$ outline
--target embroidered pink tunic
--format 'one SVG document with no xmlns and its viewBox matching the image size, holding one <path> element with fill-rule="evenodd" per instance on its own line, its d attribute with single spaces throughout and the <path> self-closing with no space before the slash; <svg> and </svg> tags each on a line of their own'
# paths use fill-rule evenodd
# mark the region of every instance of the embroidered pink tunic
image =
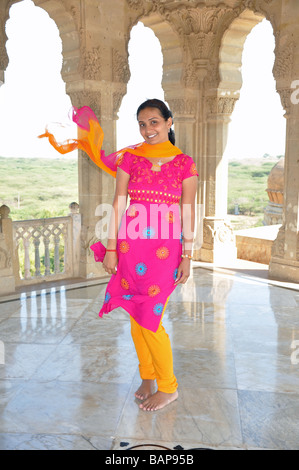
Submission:
<svg viewBox="0 0 299 470">
<path fill-rule="evenodd" d="M 118 307 L 122 307 L 143 327 L 154 332 L 158 329 L 166 301 L 175 288 L 174 284 L 181 259 L 182 249 L 182 233 L 179 204 L 182 192 L 182 181 L 190 177 L 198 174 L 195 164 L 192 158 L 184 154 L 178 155 L 171 161 L 161 166 L 161 172 L 152 170 L 152 163 L 144 157 L 133 155 L 126 152 L 119 167 L 131 176 L 128 186 L 128 193 L 130 197 L 130 204 L 122 219 L 118 234 L 117 247 L 118 259 L 117 274 L 112 276 L 107 286 L 104 303 L 99 315 L 105 314 Z"/>
</svg>

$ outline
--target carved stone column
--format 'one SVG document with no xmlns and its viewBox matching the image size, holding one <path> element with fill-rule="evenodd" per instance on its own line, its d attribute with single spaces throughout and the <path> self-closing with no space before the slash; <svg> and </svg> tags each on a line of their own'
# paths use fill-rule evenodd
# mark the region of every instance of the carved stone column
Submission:
<svg viewBox="0 0 299 470">
<path fill-rule="evenodd" d="M 112 204 L 115 186 L 115 181 L 113 177 L 107 174 L 93 163 L 92 161 L 84 152 L 80 151 L 78 162 L 79 198 L 80 213 L 82 217 L 81 244 L 80 267 L 79 271 L 80 277 L 96 277 L 105 275 L 102 265 L 94 262 L 93 254 L 90 250 L 89 246 L 99 240 L 96 234 L 96 226 L 100 219 L 96 214 L 97 208 L 102 204 Z M 78 107 L 86 105 L 92 108 L 96 114 L 100 122 L 105 134 L 104 143 L 104 149 L 107 155 L 115 151 L 116 133 L 116 124 L 114 106 L 114 88 L 113 84 L 105 83 L 105 87 L 99 87 L 99 89 L 94 91 L 85 91 L 69 92 L 73 104 Z M 102 239 L 103 242 L 107 241 Z"/>
<path fill-rule="evenodd" d="M 288 107 L 289 111 L 286 115 L 287 123 L 287 140 L 285 162 L 284 209 L 283 224 L 279 232 L 278 237 L 274 243 L 270 265 L 269 273 L 271 278 L 277 279 L 282 281 L 299 282 L 299 209 L 298 205 L 299 199 L 299 180 L 298 159 L 299 137 L 299 101 L 298 104 L 293 104 Z M 289 97 L 291 100 L 291 93 Z"/>
<path fill-rule="evenodd" d="M 298 31 L 299 11 L 294 2 L 283 4 L 282 15 L 282 22 L 288 25 L 284 30 L 277 33 L 276 50 L 276 60 L 274 68 L 274 73 L 277 83 L 277 89 L 280 95 L 283 107 L 286 111 L 285 117 L 287 121 L 286 138 L 285 171 L 284 194 L 284 210 L 283 223 L 273 247 L 269 273 L 271 278 L 299 283 L 299 171 L 298 167 L 299 161 L 298 157 L 299 139 L 299 52 L 296 47 L 299 37 Z"/>
<path fill-rule="evenodd" d="M 195 99 L 187 98 L 179 98 L 169 99 L 166 93 L 166 101 L 168 102 L 169 106 L 173 113 L 176 138 L 176 145 L 183 149 L 185 153 L 192 156 L 196 161 L 196 126 L 197 106 L 197 102 Z"/>
<path fill-rule="evenodd" d="M 218 263 L 224 261 L 235 259 L 237 255 L 234 233 L 227 219 L 227 195 L 228 165 L 223 156 L 227 141 L 228 124 L 235 105 L 236 99 L 228 96 L 213 96 L 207 97 L 205 101 L 206 107 L 206 139 L 205 143 L 206 147 L 204 158 L 205 162 L 205 173 L 204 177 L 205 181 L 205 216 L 203 224 L 203 244 L 201 249 L 197 255 L 201 261 Z"/>
<path fill-rule="evenodd" d="M 124 45 L 124 41 L 113 37 L 113 31 L 107 30 L 105 39 L 101 37 L 99 28 L 95 24 L 95 19 L 91 10 L 82 2 L 81 7 L 81 24 L 82 28 L 81 35 L 82 41 L 78 74 L 64 75 L 67 91 L 75 107 L 89 106 L 97 116 L 105 134 L 103 148 L 108 155 L 116 150 L 116 127 L 117 113 L 122 99 L 126 92 L 129 75 L 129 70 L 127 56 Z M 115 186 L 115 181 L 113 177 L 107 174 L 93 163 L 87 155 L 80 151 L 78 164 L 79 172 L 79 204 L 82 217 L 80 268 L 79 273 L 80 277 L 97 277 L 106 275 L 100 263 L 95 263 L 93 255 L 89 247 L 99 239 L 96 233 L 96 227 L 99 220 L 99 205 L 104 204 L 112 204 Z M 105 17 L 104 13 L 98 17 L 98 22 L 104 22 Z M 115 22 L 121 21 L 121 16 L 117 16 L 115 11 Z M 108 8 L 108 2 L 104 2 L 102 8 Z M 107 241 L 102 238 L 101 242 Z"/>
</svg>

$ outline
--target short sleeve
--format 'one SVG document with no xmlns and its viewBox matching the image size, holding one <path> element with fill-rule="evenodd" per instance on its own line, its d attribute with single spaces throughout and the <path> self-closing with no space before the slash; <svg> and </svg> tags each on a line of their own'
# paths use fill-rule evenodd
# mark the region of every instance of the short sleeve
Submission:
<svg viewBox="0 0 299 470">
<path fill-rule="evenodd" d="M 129 174 L 131 174 L 131 153 L 130 155 L 127 151 L 121 158 L 119 164 L 118 162 L 117 167 L 122 169 L 124 171 Z"/>
<path fill-rule="evenodd" d="M 184 166 L 183 175 L 182 181 L 192 176 L 199 176 L 194 160 L 190 157 L 189 156 Z"/>
</svg>

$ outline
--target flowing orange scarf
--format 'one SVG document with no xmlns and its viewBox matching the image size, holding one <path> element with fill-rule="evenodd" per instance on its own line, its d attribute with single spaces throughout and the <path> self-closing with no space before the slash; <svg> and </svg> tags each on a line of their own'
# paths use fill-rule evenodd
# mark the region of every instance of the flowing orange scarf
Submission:
<svg viewBox="0 0 299 470">
<path fill-rule="evenodd" d="M 58 143 L 54 135 L 47 130 L 44 134 L 40 135 L 39 138 L 48 138 L 50 143 L 59 153 L 64 154 L 71 152 L 78 149 L 85 151 L 95 164 L 112 176 L 116 177 L 117 167 L 121 163 L 123 155 L 128 152 L 134 155 L 151 158 L 169 158 L 183 153 L 179 148 L 175 146 L 169 141 L 160 144 L 150 145 L 145 142 L 135 145 L 127 147 L 110 155 L 106 156 L 104 151 L 101 149 L 104 137 L 104 133 L 94 113 L 88 106 L 81 108 L 73 108 L 72 120 L 77 124 L 78 130 L 78 138 L 66 141 L 62 143 Z"/>
</svg>

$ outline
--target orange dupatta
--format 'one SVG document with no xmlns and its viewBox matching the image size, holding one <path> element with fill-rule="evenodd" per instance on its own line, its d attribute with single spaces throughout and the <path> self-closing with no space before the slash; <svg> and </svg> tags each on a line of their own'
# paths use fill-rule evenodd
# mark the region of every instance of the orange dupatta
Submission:
<svg viewBox="0 0 299 470">
<path fill-rule="evenodd" d="M 106 156 L 104 151 L 101 149 L 104 137 L 104 133 L 95 114 L 88 106 L 80 108 L 73 108 L 72 119 L 77 125 L 78 129 L 78 138 L 66 141 L 62 143 L 58 143 L 54 135 L 47 130 L 44 134 L 40 135 L 39 138 L 48 138 L 50 143 L 59 153 L 64 154 L 71 152 L 77 149 L 84 150 L 96 165 L 112 176 L 116 178 L 117 166 L 121 163 L 123 155 L 127 152 L 139 156 L 153 158 L 169 158 L 183 153 L 179 148 L 175 146 L 169 141 L 165 142 L 161 144 L 151 145 L 145 142 L 127 147 L 110 155 Z"/>
</svg>

